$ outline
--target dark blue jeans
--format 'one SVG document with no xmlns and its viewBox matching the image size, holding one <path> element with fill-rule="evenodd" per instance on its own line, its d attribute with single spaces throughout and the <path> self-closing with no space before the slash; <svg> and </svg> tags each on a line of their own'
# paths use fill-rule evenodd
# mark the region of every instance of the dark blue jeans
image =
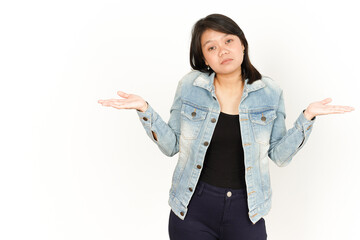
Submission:
<svg viewBox="0 0 360 240">
<path fill-rule="evenodd" d="M 267 240 L 265 221 L 262 217 L 255 225 L 250 220 L 248 214 L 247 194 L 245 189 L 239 189 L 221 188 L 199 181 L 188 206 L 188 212 L 183 221 L 170 210 L 168 231 L 169 231 L 170 240 L 258 240 Z"/>
</svg>

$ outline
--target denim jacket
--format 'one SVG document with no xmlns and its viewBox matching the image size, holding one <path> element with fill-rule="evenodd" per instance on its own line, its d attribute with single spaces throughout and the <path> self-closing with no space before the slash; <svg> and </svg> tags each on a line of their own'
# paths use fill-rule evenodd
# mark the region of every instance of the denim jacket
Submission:
<svg viewBox="0 0 360 240">
<path fill-rule="evenodd" d="M 177 164 L 173 173 L 168 203 L 172 210 L 180 219 L 184 220 L 188 210 L 188 205 L 196 187 L 203 165 L 206 152 L 211 140 L 221 109 L 215 93 L 214 82 L 215 72 L 210 75 L 193 69 L 179 81 L 170 111 L 169 122 L 165 122 L 149 103 L 146 112 L 136 111 L 147 134 L 150 138 L 166 156 L 172 156 L 179 152 Z M 279 167 L 284 167 L 288 165 L 294 156 L 306 143 L 312 130 L 315 119 L 307 120 L 304 115 L 304 109 L 296 120 L 293 127 L 287 130 L 285 123 L 286 118 L 283 91 L 275 81 L 268 77 L 262 76 L 262 78 L 250 84 L 245 80 L 244 88 L 240 104 L 238 108 L 241 134 L 244 153 L 245 175 L 249 218 L 254 224 L 270 211 L 272 194 L 269 170 L 269 158 Z M 156 133 L 156 139 L 152 133 Z"/>
</svg>

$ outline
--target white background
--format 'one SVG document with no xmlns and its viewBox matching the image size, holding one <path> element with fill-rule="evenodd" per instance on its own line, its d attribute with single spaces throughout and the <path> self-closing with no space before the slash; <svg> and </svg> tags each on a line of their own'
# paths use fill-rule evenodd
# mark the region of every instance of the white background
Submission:
<svg viewBox="0 0 360 240">
<path fill-rule="evenodd" d="M 96 102 L 100 99 L 121 98 L 115 94 L 119 90 L 140 95 L 149 102 L 166 122 L 169 118 L 169 112 L 178 81 L 190 70 L 189 51 L 191 28 L 196 21 L 212 13 L 220 13 L 229 16 L 242 28 L 249 43 L 250 60 L 263 75 L 269 76 L 279 83 L 284 91 L 288 128 L 292 127 L 299 114 L 312 102 L 331 97 L 334 105 L 348 105 L 356 108 L 352 113 L 318 116 L 308 142 L 286 168 L 280 168 L 271 162 L 270 167 L 274 203 L 270 212 L 265 218 L 269 240 L 359 239 L 358 224 L 360 187 L 359 168 L 359 79 L 357 67 L 359 55 L 358 10 L 355 1 L 188 1 L 166 1 L 2 1 L 0 5 L 0 102 L 1 106 L 0 197 L 0 239 L 8 240 L 17 239 L 55 240 L 62 239 L 168 239 L 168 220 L 170 209 L 167 202 L 171 179 L 178 155 L 171 158 L 165 156 L 147 136 L 135 111 L 104 107 Z"/>
</svg>

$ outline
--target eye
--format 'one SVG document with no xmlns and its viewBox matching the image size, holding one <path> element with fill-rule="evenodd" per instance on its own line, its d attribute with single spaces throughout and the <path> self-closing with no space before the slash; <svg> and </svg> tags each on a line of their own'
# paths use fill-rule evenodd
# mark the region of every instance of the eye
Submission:
<svg viewBox="0 0 360 240">
<path fill-rule="evenodd" d="M 232 39 L 228 39 L 226 42 L 232 41 Z"/>
<path fill-rule="evenodd" d="M 214 49 L 214 47 L 210 47 L 208 50 L 210 51 Z"/>
</svg>

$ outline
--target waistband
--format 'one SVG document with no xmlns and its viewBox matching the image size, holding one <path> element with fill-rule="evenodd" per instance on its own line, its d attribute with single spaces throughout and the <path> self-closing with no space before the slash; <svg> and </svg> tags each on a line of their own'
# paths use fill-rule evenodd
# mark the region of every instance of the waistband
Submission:
<svg viewBox="0 0 360 240">
<path fill-rule="evenodd" d="M 236 196 L 242 196 L 246 198 L 247 196 L 247 192 L 246 188 L 240 189 L 224 188 L 215 186 L 207 183 L 203 181 L 199 180 L 196 187 L 195 192 L 199 195 L 204 191 L 215 196 L 227 196 L 227 195 L 229 191 L 231 192 L 231 196 L 235 197 Z"/>
</svg>

